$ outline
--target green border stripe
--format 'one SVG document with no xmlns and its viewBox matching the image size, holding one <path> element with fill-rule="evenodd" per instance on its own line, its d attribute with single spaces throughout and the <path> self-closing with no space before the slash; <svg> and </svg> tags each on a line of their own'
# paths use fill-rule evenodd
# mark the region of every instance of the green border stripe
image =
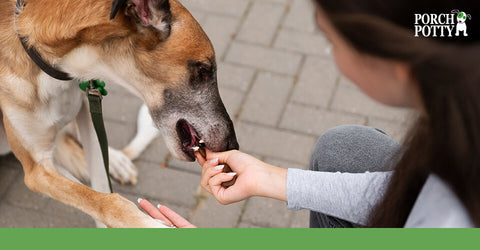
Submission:
<svg viewBox="0 0 480 250">
<path fill-rule="evenodd" d="M 480 249 L 480 229 L 335 229 L 241 229 L 145 229 L 0 229 L 0 238 L 3 249 L 101 249 L 136 249 L 148 247 L 150 249 L 205 249 L 203 248 L 226 250 L 240 249 L 244 250 L 255 249 L 356 249 L 436 249 Z"/>
</svg>

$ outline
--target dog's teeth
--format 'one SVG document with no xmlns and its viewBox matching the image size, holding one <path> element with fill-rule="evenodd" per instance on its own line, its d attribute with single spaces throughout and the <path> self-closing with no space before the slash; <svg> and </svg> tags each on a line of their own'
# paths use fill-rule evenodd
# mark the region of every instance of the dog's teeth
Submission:
<svg viewBox="0 0 480 250">
<path fill-rule="evenodd" d="M 191 150 L 195 151 L 195 152 L 200 150 L 200 147 L 196 146 L 191 148 L 193 149 Z"/>
</svg>

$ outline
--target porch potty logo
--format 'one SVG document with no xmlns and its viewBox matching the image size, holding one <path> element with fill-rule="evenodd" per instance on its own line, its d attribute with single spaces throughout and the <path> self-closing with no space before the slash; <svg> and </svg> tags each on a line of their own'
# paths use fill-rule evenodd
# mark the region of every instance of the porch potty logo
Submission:
<svg viewBox="0 0 480 250">
<path fill-rule="evenodd" d="M 471 15 L 459 10 L 453 10 L 448 14 L 443 13 L 441 14 L 415 14 L 415 37 L 423 36 L 424 37 L 443 37 L 462 36 L 467 37 L 467 25 L 466 23 L 467 19 L 471 20 Z"/>
</svg>

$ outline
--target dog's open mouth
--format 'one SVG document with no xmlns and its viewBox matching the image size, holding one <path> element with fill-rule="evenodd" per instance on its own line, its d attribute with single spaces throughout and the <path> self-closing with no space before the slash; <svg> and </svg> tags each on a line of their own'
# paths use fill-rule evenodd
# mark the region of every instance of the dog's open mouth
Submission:
<svg viewBox="0 0 480 250">
<path fill-rule="evenodd" d="M 177 122 L 176 127 L 177 134 L 179 138 L 181 143 L 182 150 L 193 162 L 195 159 L 195 154 L 193 148 L 198 146 L 200 142 L 200 140 L 197 133 L 191 124 L 189 124 L 186 120 L 182 119 Z"/>
</svg>

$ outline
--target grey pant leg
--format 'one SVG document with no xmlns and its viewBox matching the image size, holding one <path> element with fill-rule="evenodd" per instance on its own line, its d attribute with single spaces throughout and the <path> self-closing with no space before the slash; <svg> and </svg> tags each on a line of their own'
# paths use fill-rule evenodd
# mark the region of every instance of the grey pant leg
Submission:
<svg viewBox="0 0 480 250">
<path fill-rule="evenodd" d="M 374 128 L 355 125 L 342 125 L 331 129 L 321 136 L 316 145 L 312 154 L 310 165 L 310 170 L 314 171 L 358 173 L 384 171 L 392 170 L 396 162 L 392 159 L 401 148 L 401 145 L 382 131 Z M 355 225 L 347 221 L 320 213 L 312 211 L 310 217 L 310 227 L 322 227 L 333 228 L 338 227 L 342 228 L 355 227 Z"/>
</svg>

